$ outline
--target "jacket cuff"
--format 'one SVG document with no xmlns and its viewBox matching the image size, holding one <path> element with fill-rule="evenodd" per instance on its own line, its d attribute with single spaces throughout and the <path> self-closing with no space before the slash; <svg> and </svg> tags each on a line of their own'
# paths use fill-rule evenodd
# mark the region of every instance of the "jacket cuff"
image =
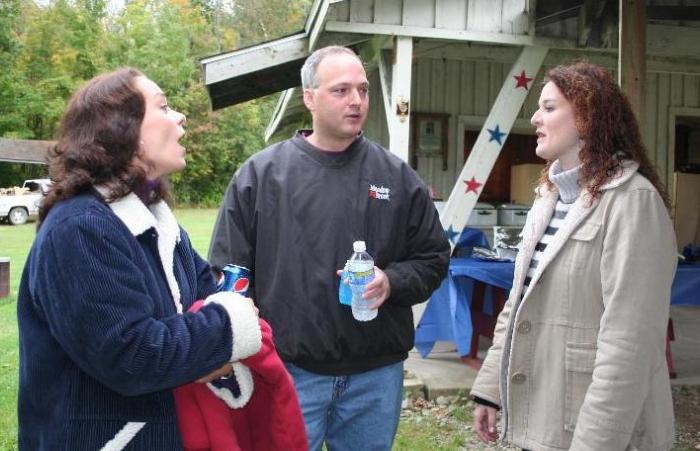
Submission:
<svg viewBox="0 0 700 451">
<path fill-rule="evenodd" d="M 403 303 L 397 300 L 404 300 L 408 297 L 403 292 L 405 289 L 405 284 L 402 284 L 404 278 L 400 272 L 391 267 L 382 269 L 387 277 L 391 290 L 390 295 L 385 302 L 398 306 L 409 307 L 413 305 L 411 302 Z"/>
<path fill-rule="evenodd" d="M 254 310 L 246 300 L 239 294 L 231 292 L 217 292 L 207 297 L 205 301 L 205 305 L 213 303 L 220 305 L 226 310 L 230 319 L 232 336 L 232 353 L 230 361 L 234 362 L 245 358 L 255 354 L 260 350 L 262 343 L 262 337 L 257 315 Z"/>
<path fill-rule="evenodd" d="M 487 400 L 474 395 L 472 395 L 471 398 L 475 403 L 479 404 L 484 406 L 493 408 L 497 410 L 501 410 L 499 405 Z"/>
<path fill-rule="evenodd" d="M 244 407 L 248 402 L 252 395 L 254 387 L 254 380 L 251 372 L 249 368 L 241 363 L 236 362 L 232 364 L 233 374 L 231 377 L 234 377 L 240 393 L 236 396 L 231 390 L 223 387 L 218 387 L 210 382 L 206 384 L 210 390 L 219 398 L 225 402 L 231 409 L 238 409 Z"/>
</svg>

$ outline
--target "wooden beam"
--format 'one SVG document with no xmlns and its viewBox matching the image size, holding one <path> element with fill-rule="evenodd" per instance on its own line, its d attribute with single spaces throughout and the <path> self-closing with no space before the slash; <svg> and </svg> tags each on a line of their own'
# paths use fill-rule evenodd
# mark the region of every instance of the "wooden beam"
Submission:
<svg viewBox="0 0 700 451">
<path fill-rule="evenodd" d="M 557 22 L 578 16 L 581 6 L 577 4 L 577 6 L 566 8 L 548 15 L 536 18 L 536 25 L 542 26 Z"/>
<path fill-rule="evenodd" d="M 28 140 L 20 140 L 0 138 L 0 161 L 5 162 L 19 163 L 46 164 L 48 150 L 56 144 L 54 141 Z"/>
<path fill-rule="evenodd" d="M 273 66 L 278 66 L 288 62 L 306 58 L 309 54 L 309 39 L 304 32 L 295 35 L 232 52 L 205 58 L 200 61 L 203 68 L 205 85 L 210 85 L 218 82 L 261 70 Z"/>
<path fill-rule="evenodd" d="M 313 24 L 310 29 L 308 34 L 309 38 L 309 52 L 313 52 L 315 49 L 319 38 L 325 24 L 326 19 L 329 7 L 329 0 L 321 0 L 321 4 L 316 17 Z"/>
<path fill-rule="evenodd" d="M 648 19 L 651 20 L 688 21 L 700 21 L 700 6 L 647 6 L 646 10 Z"/>
<path fill-rule="evenodd" d="M 391 50 L 381 50 L 377 58 L 379 76 L 381 93 L 384 107 L 387 126 L 393 120 L 391 96 L 391 78 L 392 74 L 391 61 Z"/>
<path fill-rule="evenodd" d="M 304 30 L 308 36 L 310 33 L 316 19 L 321 6 L 321 3 L 325 0 L 314 0 L 308 12 L 308 15 L 305 22 Z"/>
<path fill-rule="evenodd" d="M 266 129 L 264 138 L 266 143 L 268 142 L 277 129 L 287 109 L 288 104 L 295 94 L 296 88 L 289 88 L 280 95 L 270 121 Z"/>
<path fill-rule="evenodd" d="M 359 23 L 335 21 L 327 21 L 326 26 L 326 32 L 335 32 L 369 34 L 382 34 L 398 36 L 408 36 L 416 38 L 440 39 L 444 40 L 478 42 L 493 44 L 499 44 L 523 46 L 540 46 L 566 48 L 576 48 L 576 42 L 571 40 L 552 38 L 539 38 L 521 34 L 515 34 L 471 31 L 465 30 L 440 29 L 429 27 L 425 27 L 364 23 Z"/>
<path fill-rule="evenodd" d="M 410 114 L 413 42 L 412 37 L 396 36 L 394 46 L 394 60 L 392 66 L 391 89 L 391 113 L 387 119 L 391 119 L 388 123 L 390 141 L 389 150 L 407 163 L 409 159 Z"/>
<path fill-rule="evenodd" d="M 645 95 L 646 79 L 646 2 L 642 0 L 620 0 L 619 7 L 620 8 L 618 81 L 629 100 L 633 111 L 642 130 L 644 130 L 646 105 Z"/>
<path fill-rule="evenodd" d="M 582 8 L 579 17 L 579 46 L 584 47 L 609 48 L 614 46 L 612 37 L 617 31 L 617 25 L 616 21 L 617 11 L 617 6 L 615 1 L 611 0 L 586 0 Z"/>
<path fill-rule="evenodd" d="M 679 64 L 689 62 L 689 59 L 693 59 L 697 62 L 700 57 L 700 47 L 697 42 L 700 42 L 700 28 L 696 27 L 671 26 L 667 25 L 651 24 L 647 24 L 645 33 L 647 37 L 646 51 L 647 55 L 677 58 Z"/>
<path fill-rule="evenodd" d="M 513 126 L 525 100 L 548 52 L 548 48 L 528 46 L 524 48 L 510 70 L 472 149 L 440 216 L 441 222 L 453 249 L 463 230 L 505 142 Z"/>
<path fill-rule="evenodd" d="M 449 43 L 441 41 L 422 40 L 414 43 L 414 59 L 429 59 L 463 61 L 496 62 L 510 64 L 517 59 L 521 49 L 513 46 L 506 46 L 475 44 L 469 44 L 462 42 Z M 647 25 L 648 40 L 646 65 L 648 73 L 676 73 L 696 76 L 700 71 L 700 59 L 691 56 L 670 58 L 659 55 L 661 48 L 654 45 L 658 37 L 663 36 L 669 50 L 676 45 L 684 47 L 690 52 L 693 42 L 700 42 L 700 29 L 695 33 L 686 34 L 669 33 L 664 30 L 677 30 L 681 27 L 656 26 Z M 550 66 L 569 63 L 573 60 L 579 58 L 585 58 L 596 64 L 602 65 L 613 71 L 617 68 L 618 60 L 618 47 L 609 48 L 550 49 L 544 64 Z M 699 58 L 700 51 L 696 51 Z M 653 33 L 659 36 L 652 37 Z"/>
</svg>

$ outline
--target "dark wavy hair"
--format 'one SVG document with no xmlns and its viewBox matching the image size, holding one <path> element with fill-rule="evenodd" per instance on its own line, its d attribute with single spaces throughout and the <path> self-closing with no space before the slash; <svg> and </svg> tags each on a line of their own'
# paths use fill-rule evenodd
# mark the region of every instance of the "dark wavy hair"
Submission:
<svg viewBox="0 0 700 451">
<path fill-rule="evenodd" d="M 668 209 L 671 205 L 667 193 L 654 167 L 647 156 L 637 121 L 628 100 L 609 72 L 598 66 L 585 61 L 578 61 L 568 65 L 561 65 L 553 68 L 547 72 L 545 80 L 553 82 L 572 106 L 575 118 L 575 125 L 583 142 L 579 155 L 582 165 L 580 173 L 581 185 L 587 188 L 594 199 L 600 195 L 600 187 L 621 173 L 623 160 L 632 160 L 639 164 L 639 173 L 648 179 L 657 190 Z M 549 179 L 548 172 L 553 161 L 549 161 L 540 175 L 540 182 L 552 188 L 552 183 Z"/>
<path fill-rule="evenodd" d="M 49 172 L 52 184 L 42 204 L 39 215 L 39 227 L 51 209 L 57 202 L 70 198 L 99 186 L 106 188 L 105 199 L 110 201 L 120 198 L 132 192 L 139 194 L 148 203 L 170 199 L 167 183 L 164 179 L 156 181 L 154 186 L 150 186 L 143 168 L 134 163 L 140 147 L 140 128 L 144 118 L 146 109 L 145 99 L 135 84 L 136 78 L 145 76 L 134 68 L 123 68 L 93 78 L 74 94 L 69 102 L 63 117 L 56 146 L 50 150 L 48 158 Z"/>
</svg>

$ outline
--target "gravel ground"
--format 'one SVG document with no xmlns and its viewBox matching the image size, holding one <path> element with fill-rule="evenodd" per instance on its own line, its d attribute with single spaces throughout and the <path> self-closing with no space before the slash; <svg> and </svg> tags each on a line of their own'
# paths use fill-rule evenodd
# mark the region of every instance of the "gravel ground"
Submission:
<svg viewBox="0 0 700 451">
<path fill-rule="evenodd" d="M 398 434 L 394 449 L 398 451 L 404 450 L 408 451 L 465 450 L 473 451 L 490 450 L 512 451 L 520 449 L 508 446 L 482 444 L 473 431 L 472 422 L 472 412 L 475 404 L 464 395 L 440 397 L 433 401 L 427 401 L 422 398 L 407 398 L 404 402 Z M 674 408 L 676 423 L 676 443 L 673 451 L 691 451 L 700 450 L 700 386 L 673 386 Z"/>
</svg>

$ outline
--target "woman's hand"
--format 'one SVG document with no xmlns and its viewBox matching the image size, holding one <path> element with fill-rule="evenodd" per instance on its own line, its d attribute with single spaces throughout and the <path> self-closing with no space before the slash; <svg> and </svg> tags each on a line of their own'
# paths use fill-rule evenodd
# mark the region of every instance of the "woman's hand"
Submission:
<svg viewBox="0 0 700 451">
<path fill-rule="evenodd" d="M 474 430 L 482 441 L 486 443 L 497 441 L 498 435 L 496 428 L 496 414 L 497 410 L 495 408 L 482 405 L 477 405 L 474 410 L 473 421 Z"/>
<path fill-rule="evenodd" d="M 225 377 L 230 377 L 233 371 L 232 363 L 226 363 L 221 367 L 204 376 L 196 381 L 198 383 L 207 383 L 220 378 Z"/>
</svg>

